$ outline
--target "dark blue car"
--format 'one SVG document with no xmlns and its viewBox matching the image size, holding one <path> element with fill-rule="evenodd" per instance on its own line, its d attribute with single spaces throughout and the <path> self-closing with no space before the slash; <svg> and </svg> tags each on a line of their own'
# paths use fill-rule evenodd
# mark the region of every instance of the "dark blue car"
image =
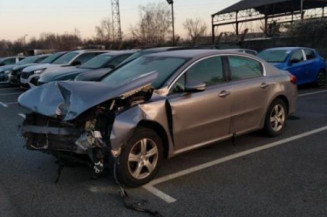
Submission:
<svg viewBox="0 0 327 217">
<path fill-rule="evenodd" d="M 266 61 L 272 63 L 276 67 L 283 70 L 287 70 L 297 78 L 297 84 L 300 85 L 310 83 L 314 83 L 318 86 L 324 86 L 326 83 L 326 64 L 324 60 L 318 53 L 316 50 L 310 48 L 298 47 L 278 47 L 264 50 L 257 55 Z"/>
</svg>

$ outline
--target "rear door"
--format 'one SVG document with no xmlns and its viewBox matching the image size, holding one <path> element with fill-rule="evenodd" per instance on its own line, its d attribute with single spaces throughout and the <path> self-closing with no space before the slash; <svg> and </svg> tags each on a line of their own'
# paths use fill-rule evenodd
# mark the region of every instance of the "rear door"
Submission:
<svg viewBox="0 0 327 217">
<path fill-rule="evenodd" d="M 264 69 L 262 64 L 257 60 L 242 56 L 227 56 L 230 70 L 230 83 L 229 81 L 231 96 L 231 133 L 239 134 L 247 131 L 259 128 L 265 115 L 265 110 L 267 103 L 267 97 L 272 85 L 264 75 Z"/>
<path fill-rule="evenodd" d="M 294 51 L 293 52 L 290 57 L 288 64 L 288 67 L 285 69 L 288 71 L 292 74 L 296 76 L 299 85 L 300 84 L 306 83 L 307 77 L 306 79 L 307 75 L 308 69 L 302 49 L 298 49 Z"/>
<path fill-rule="evenodd" d="M 225 89 L 228 85 L 225 78 L 223 69 L 222 58 L 218 56 L 203 59 L 194 64 L 181 75 L 172 86 L 170 95 L 168 97 L 171 110 L 172 120 L 172 128 L 175 145 L 177 150 L 181 151 L 181 149 L 190 148 L 191 146 L 200 145 L 214 141 L 229 134 L 230 122 L 230 110 L 231 102 L 229 93 Z M 186 82 L 194 80 L 206 83 L 207 86 L 205 90 L 201 92 L 189 93 L 184 92 Z"/>
<path fill-rule="evenodd" d="M 304 48 L 306 49 L 303 49 L 306 59 L 305 61 L 306 63 L 306 69 L 307 67 L 305 74 L 305 78 L 306 82 L 311 82 L 315 81 L 320 68 L 320 64 L 319 60 L 316 55 L 314 51 L 315 50 Z"/>
</svg>

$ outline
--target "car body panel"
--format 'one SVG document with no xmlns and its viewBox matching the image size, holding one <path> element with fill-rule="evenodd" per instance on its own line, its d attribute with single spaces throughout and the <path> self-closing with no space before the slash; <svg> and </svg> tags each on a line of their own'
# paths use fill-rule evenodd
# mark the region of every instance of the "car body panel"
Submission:
<svg viewBox="0 0 327 217">
<path fill-rule="evenodd" d="M 167 99 L 170 105 L 172 114 L 172 123 L 174 139 L 177 149 L 183 148 L 197 144 L 204 140 L 207 141 L 215 140 L 222 136 L 229 134 L 230 124 L 231 98 L 227 96 L 223 98 L 219 97 L 219 92 L 225 91 L 226 85 L 218 85 L 209 88 L 202 92 L 190 94 L 174 94 Z M 198 117 L 196 118 L 189 118 L 191 117 Z"/>
</svg>

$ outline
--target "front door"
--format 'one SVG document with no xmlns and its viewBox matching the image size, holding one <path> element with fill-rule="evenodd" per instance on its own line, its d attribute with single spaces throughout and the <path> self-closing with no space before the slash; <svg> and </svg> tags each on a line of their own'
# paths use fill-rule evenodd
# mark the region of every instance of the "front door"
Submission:
<svg viewBox="0 0 327 217">
<path fill-rule="evenodd" d="M 223 72 L 222 61 L 221 57 L 217 56 L 218 57 L 212 57 L 201 60 L 192 66 L 181 76 L 173 86 L 171 90 L 171 93 L 168 98 L 172 114 L 172 126 L 173 136 L 177 151 L 181 149 L 210 142 L 216 140 L 229 134 L 230 120 L 230 110 L 231 106 L 230 95 L 225 89 L 228 85 L 225 81 L 225 77 Z M 193 80 L 203 82 L 206 84 L 206 88 L 203 92 L 186 93 L 184 90 L 185 84 Z"/>
</svg>

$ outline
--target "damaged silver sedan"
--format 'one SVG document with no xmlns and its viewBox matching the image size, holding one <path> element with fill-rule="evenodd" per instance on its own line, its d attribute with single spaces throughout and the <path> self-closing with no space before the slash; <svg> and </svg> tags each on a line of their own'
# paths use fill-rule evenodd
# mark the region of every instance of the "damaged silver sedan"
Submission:
<svg viewBox="0 0 327 217">
<path fill-rule="evenodd" d="M 141 57 L 117 69 L 100 82 L 57 82 L 46 84 L 26 92 L 19 97 L 19 104 L 31 111 L 26 117 L 22 129 L 28 148 L 49 153 L 59 158 L 74 159 L 87 159 L 91 162 L 96 173 L 101 173 L 104 165 L 109 164 L 109 159 L 115 159 L 115 168 L 119 181 L 128 186 L 140 186 L 150 181 L 157 173 L 164 158 L 170 158 L 178 154 L 215 142 L 260 129 L 264 129 L 269 136 L 276 136 L 282 133 L 289 113 L 294 112 L 297 95 L 296 78 L 288 73 L 277 69 L 260 59 L 251 55 L 217 50 L 186 50 L 158 53 Z"/>
</svg>

